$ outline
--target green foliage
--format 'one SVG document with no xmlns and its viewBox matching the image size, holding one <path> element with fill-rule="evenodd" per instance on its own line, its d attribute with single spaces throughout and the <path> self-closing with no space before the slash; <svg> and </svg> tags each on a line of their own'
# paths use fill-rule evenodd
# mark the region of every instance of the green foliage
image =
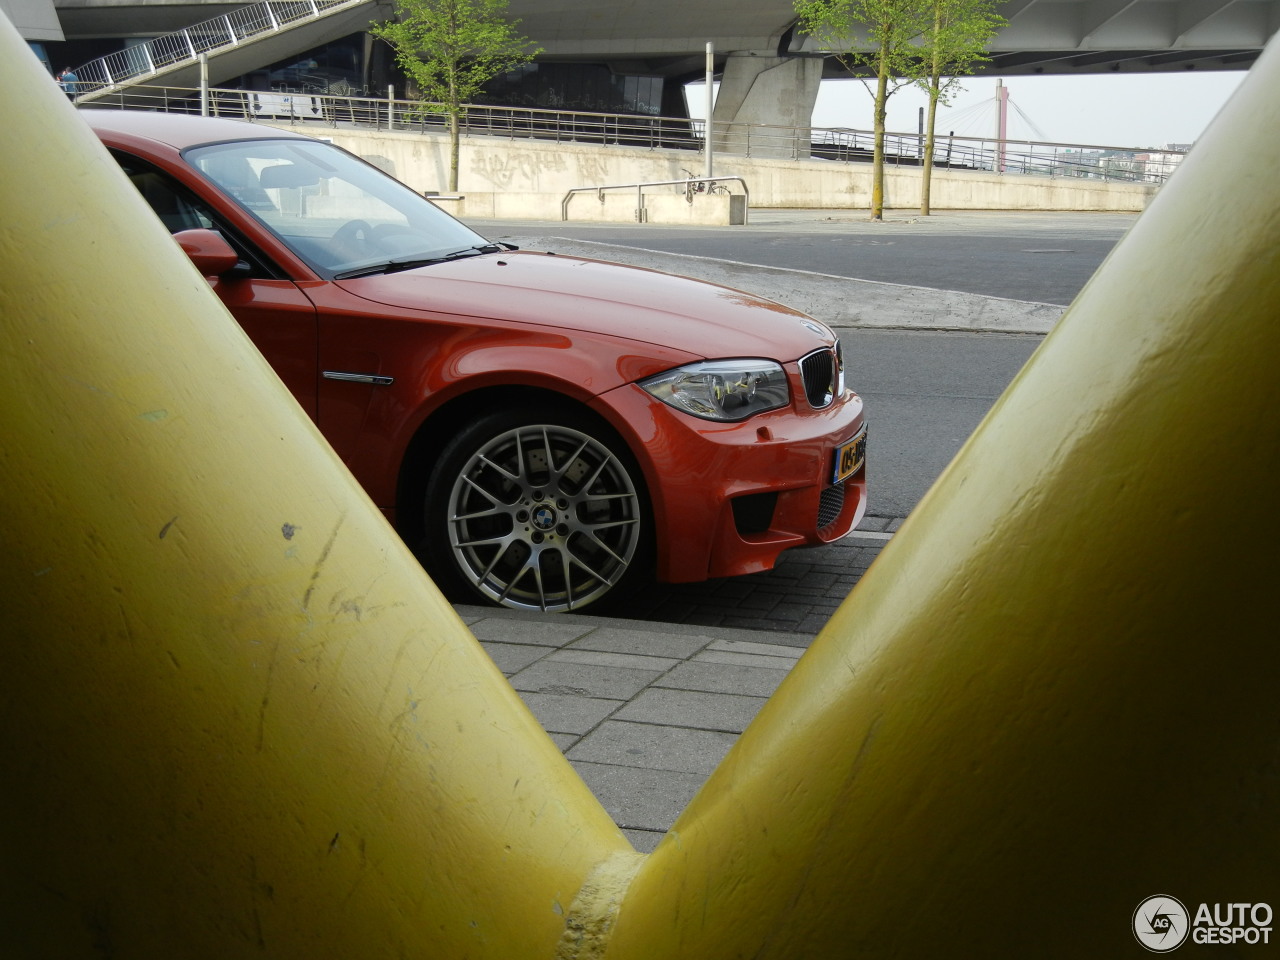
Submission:
<svg viewBox="0 0 1280 960">
<path fill-rule="evenodd" d="M 958 87 L 960 76 L 972 74 L 977 67 L 989 61 L 986 50 L 995 34 L 1007 22 L 995 12 L 1000 0 L 932 0 L 930 21 L 922 35 L 920 55 L 925 66 L 917 82 L 943 103 L 949 102 L 949 94 Z"/>
<path fill-rule="evenodd" d="M 515 31 L 520 21 L 504 19 L 508 0 L 398 0 L 396 8 L 398 19 L 374 25 L 370 32 L 391 44 L 397 61 L 416 87 L 422 101 L 436 103 L 441 111 L 473 100 L 488 80 L 533 59 L 541 50 Z"/>
<path fill-rule="evenodd" d="M 878 76 L 885 70 L 891 78 L 911 78 L 918 68 L 914 42 L 925 30 L 931 10 L 926 0 L 794 0 L 794 8 L 799 18 L 800 28 L 811 35 L 823 49 L 827 50 L 853 74 L 869 72 Z"/>
<path fill-rule="evenodd" d="M 959 77 L 971 74 L 978 65 L 989 61 L 986 50 L 996 32 L 1006 21 L 994 11 L 999 0 L 928 0 L 932 7 L 932 17 L 922 36 L 919 55 L 922 66 L 916 82 L 928 92 L 929 104 L 921 190 L 921 214 L 928 215 L 931 211 L 931 186 L 937 107 L 939 103 L 947 103 L 951 92 L 959 88 Z"/>
<path fill-rule="evenodd" d="M 888 97 L 894 88 L 919 76 L 922 66 L 919 56 L 918 40 L 931 20 L 932 9 L 928 0 L 793 0 L 800 26 L 852 73 L 870 72 L 875 76 L 873 173 L 871 197 L 871 219 L 883 220 L 885 180 L 884 165 L 884 139 Z"/>
<path fill-rule="evenodd" d="M 899 86 L 910 81 L 922 85 L 930 94 L 929 127 L 922 196 L 922 212 L 927 213 L 935 109 L 957 82 L 957 77 L 970 73 L 986 59 L 986 47 L 1005 20 L 994 12 L 1000 0 L 793 0 L 800 27 L 854 75 L 871 73 L 875 78 L 873 181 L 871 207 L 871 219 L 882 219 L 884 202 L 884 130 L 887 97 Z"/>
<path fill-rule="evenodd" d="M 396 0 L 397 19 L 372 25 L 370 33 L 392 45 L 396 60 L 415 87 L 423 110 L 447 115 L 451 142 L 449 189 L 457 190 L 460 119 L 468 103 L 473 102 L 487 81 L 532 60 L 542 50 L 516 32 L 519 20 L 506 20 L 507 0 Z"/>
</svg>

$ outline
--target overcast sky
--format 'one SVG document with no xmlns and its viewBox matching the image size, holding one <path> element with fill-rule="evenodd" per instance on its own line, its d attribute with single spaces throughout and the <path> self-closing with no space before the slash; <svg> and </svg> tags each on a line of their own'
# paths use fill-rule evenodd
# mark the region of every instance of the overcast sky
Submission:
<svg viewBox="0 0 1280 960">
<path fill-rule="evenodd" d="M 1114 74 L 1063 76 L 1015 76 L 1002 79 L 1010 94 L 1008 137 L 1092 146 L 1149 147 L 1194 143 L 1245 77 L 1245 72 L 1183 72 L 1175 73 Z M 953 95 L 951 107 L 939 106 L 937 132 L 988 138 L 996 133 L 996 78 L 963 78 L 963 89 Z M 823 81 L 812 121 L 814 126 L 870 130 L 872 125 L 872 98 L 860 81 Z M 920 107 L 928 103 L 924 93 L 904 86 L 889 99 L 888 130 L 913 134 L 918 128 Z M 702 118 L 706 99 L 701 83 L 686 88 L 691 116 Z"/>
<path fill-rule="evenodd" d="M 1144 147 L 1194 143 L 1244 78 L 1244 72 L 1109 74 L 1066 76 L 1013 76 L 1002 79 L 1009 92 L 1008 130 L 1010 137 L 1073 144 Z M 963 90 L 952 97 L 951 107 L 939 106 L 937 131 L 966 136 L 994 136 L 996 128 L 996 78 L 963 78 Z M 812 119 L 815 126 L 847 126 L 862 129 L 871 127 L 871 98 L 860 81 L 824 81 Z M 889 100 L 888 130 L 915 133 L 919 122 L 919 109 L 928 99 L 912 88 L 901 88 Z"/>
</svg>

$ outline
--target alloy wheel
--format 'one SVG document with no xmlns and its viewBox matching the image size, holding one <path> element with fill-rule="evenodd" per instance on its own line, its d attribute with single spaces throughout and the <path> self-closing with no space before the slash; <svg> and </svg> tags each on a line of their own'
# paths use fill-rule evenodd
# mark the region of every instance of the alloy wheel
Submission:
<svg viewBox="0 0 1280 960">
<path fill-rule="evenodd" d="M 461 573 L 478 591 L 505 607 L 552 612 L 579 609 L 604 596 L 619 583 L 633 561 L 642 531 L 640 498 L 629 470 L 604 444 L 588 434 L 562 425 L 534 424 L 504 431 L 479 445 L 455 478 L 448 500 L 447 526 L 452 553 Z"/>
</svg>

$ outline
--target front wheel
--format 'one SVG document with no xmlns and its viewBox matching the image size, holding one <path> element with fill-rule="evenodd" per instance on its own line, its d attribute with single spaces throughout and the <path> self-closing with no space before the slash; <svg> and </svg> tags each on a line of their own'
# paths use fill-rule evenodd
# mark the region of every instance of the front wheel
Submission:
<svg viewBox="0 0 1280 960">
<path fill-rule="evenodd" d="M 618 593 L 645 574 L 650 534 L 644 491 L 638 468 L 620 441 L 592 418 L 565 410 L 539 412 L 498 412 L 478 419 L 446 445 L 428 483 L 426 496 L 427 566 L 443 588 L 456 583 L 489 602 L 515 609 L 557 612 L 576 610 Z"/>
</svg>

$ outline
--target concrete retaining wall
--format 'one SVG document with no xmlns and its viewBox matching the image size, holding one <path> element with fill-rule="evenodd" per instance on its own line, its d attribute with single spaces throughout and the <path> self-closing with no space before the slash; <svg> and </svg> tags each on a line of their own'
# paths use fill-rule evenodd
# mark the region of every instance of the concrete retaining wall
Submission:
<svg viewBox="0 0 1280 960">
<path fill-rule="evenodd" d="M 694 151 L 645 149 L 523 139 L 468 137 L 461 142 L 459 196 L 446 207 L 459 217 L 560 220 L 562 200 L 571 189 L 588 186 L 676 180 L 703 175 L 703 157 Z M 1150 185 L 935 169 L 930 200 L 934 210 L 961 209 L 1139 212 L 1147 205 L 1157 189 Z M 745 179 L 751 208 L 869 208 L 871 164 L 815 160 L 760 159 L 717 154 L 714 173 Z M 374 162 L 417 191 L 447 190 L 448 141 L 445 135 L 307 127 L 291 127 L 328 139 Z M 732 224 L 734 206 L 724 194 L 700 194 L 687 201 L 682 186 L 646 189 L 648 222 Z M 620 191 L 600 203 L 593 195 L 576 196 L 569 205 L 570 219 L 635 221 L 637 204 L 634 191 Z M 886 206 L 905 210 L 919 206 L 921 172 L 917 167 L 889 168 L 886 177 Z"/>
</svg>

